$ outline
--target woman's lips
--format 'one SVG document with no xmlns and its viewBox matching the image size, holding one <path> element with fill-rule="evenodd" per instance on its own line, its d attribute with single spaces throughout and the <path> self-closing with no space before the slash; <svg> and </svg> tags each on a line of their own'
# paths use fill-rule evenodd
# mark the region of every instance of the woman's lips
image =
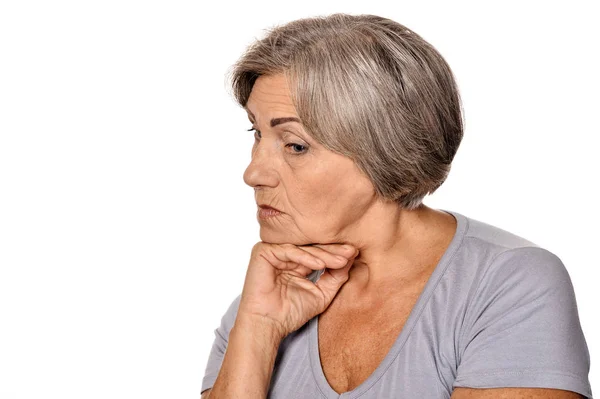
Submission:
<svg viewBox="0 0 600 399">
<path fill-rule="evenodd" d="M 281 214 L 282 212 L 276 209 L 269 206 L 264 205 L 260 205 L 258 211 L 258 217 L 262 219 L 267 219 Z"/>
</svg>

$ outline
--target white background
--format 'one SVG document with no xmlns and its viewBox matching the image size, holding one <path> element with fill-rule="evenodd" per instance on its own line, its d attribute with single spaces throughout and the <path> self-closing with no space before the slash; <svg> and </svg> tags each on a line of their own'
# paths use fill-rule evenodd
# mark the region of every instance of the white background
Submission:
<svg viewBox="0 0 600 399">
<path fill-rule="evenodd" d="M 419 33 L 443 54 L 457 77 L 465 108 L 466 132 L 448 181 L 424 202 L 431 207 L 449 209 L 518 234 L 558 254 L 571 275 L 592 360 L 591 387 L 600 390 L 600 326 L 597 319 L 599 226 L 598 161 L 599 28 L 592 2 L 473 2 L 381 1 L 223 2 L 207 5 L 190 1 L 20 1 L 0 2 L 0 398 L 198 398 L 208 354 L 222 314 L 241 291 L 251 247 L 259 239 L 253 191 L 242 180 L 253 140 L 244 111 L 235 104 L 225 85 L 225 74 L 247 45 L 271 26 L 303 17 L 339 12 L 376 14 L 396 20 Z"/>
</svg>

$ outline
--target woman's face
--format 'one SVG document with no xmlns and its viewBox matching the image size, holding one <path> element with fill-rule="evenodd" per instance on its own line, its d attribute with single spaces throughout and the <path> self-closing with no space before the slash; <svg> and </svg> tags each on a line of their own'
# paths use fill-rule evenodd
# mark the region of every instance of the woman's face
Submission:
<svg viewBox="0 0 600 399">
<path fill-rule="evenodd" d="M 252 127 L 256 129 L 251 161 L 244 174 L 244 182 L 255 189 L 255 198 L 257 205 L 268 205 L 281 211 L 278 215 L 263 219 L 259 218 L 261 241 L 273 243 L 291 243 L 297 245 L 346 242 L 368 209 L 376 200 L 374 187 L 365 175 L 359 171 L 354 162 L 349 158 L 326 149 L 305 132 L 301 123 L 288 121 L 272 126 L 272 118 L 298 117 L 291 100 L 290 93 L 283 74 L 260 76 L 255 83 L 246 107 Z"/>
</svg>

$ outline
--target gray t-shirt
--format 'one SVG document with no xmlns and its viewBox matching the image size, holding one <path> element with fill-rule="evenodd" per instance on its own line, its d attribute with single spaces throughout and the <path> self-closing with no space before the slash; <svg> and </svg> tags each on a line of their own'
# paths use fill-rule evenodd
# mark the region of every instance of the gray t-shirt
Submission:
<svg viewBox="0 0 600 399">
<path fill-rule="evenodd" d="M 318 347 L 318 315 L 280 342 L 267 397 L 276 399 L 355 398 L 449 398 L 455 387 L 489 388 L 502 387 L 524 387 L 553 388 L 573 391 L 592 398 L 588 377 L 590 362 L 588 349 L 581 329 L 573 287 L 565 266 L 556 255 L 519 236 L 453 211 L 443 210 L 457 218 L 457 230 L 450 244 L 426 284 L 402 330 L 384 359 L 370 376 L 353 390 L 338 395 L 329 385 L 322 370 Z M 202 383 L 201 392 L 213 386 L 221 366 L 229 334 L 235 320 L 241 296 L 232 302 L 215 332 L 215 337 Z M 320 271 L 308 277 L 314 282 L 320 275 Z"/>
</svg>

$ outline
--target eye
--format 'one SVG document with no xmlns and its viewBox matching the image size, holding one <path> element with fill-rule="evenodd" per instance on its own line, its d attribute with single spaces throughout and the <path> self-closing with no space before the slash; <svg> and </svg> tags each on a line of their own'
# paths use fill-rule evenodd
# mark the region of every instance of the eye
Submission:
<svg viewBox="0 0 600 399">
<path fill-rule="evenodd" d="M 247 130 L 250 131 L 255 131 L 255 132 L 254 136 L 256 140 L 257 136 L 256 136 L 258 133 L 260 139 L 260 131 L 259 131 L 254 128 L 250 128 L 250 129 Z"/>
<path fill-rule="evenodd" d="M 295 151 L 294 150 L 293 155 L 300 155 L 306 152 L 307 151 L 307 147 L 303 145 L 299 144 L 292 143 L 288 144 L 287 143 L 286 147 L 291 147 L 296 149 L 301 148 L 297 151 Z"/>
<path fill-rule="evenodd" d="M 308 150 L 308 146 L 303 145 L 295 143 L 290 143 L 285 146 L 286 148 L 291 147 L 295 150 L 290 154 L 293 155 L 301 155 L 307 152 Z M 246 131 L 253 131 L 255 132 L 254 136 L 256 141 L 257 140 L 261 138 L 261 132 L 252 127 Z"/>
</svg>

